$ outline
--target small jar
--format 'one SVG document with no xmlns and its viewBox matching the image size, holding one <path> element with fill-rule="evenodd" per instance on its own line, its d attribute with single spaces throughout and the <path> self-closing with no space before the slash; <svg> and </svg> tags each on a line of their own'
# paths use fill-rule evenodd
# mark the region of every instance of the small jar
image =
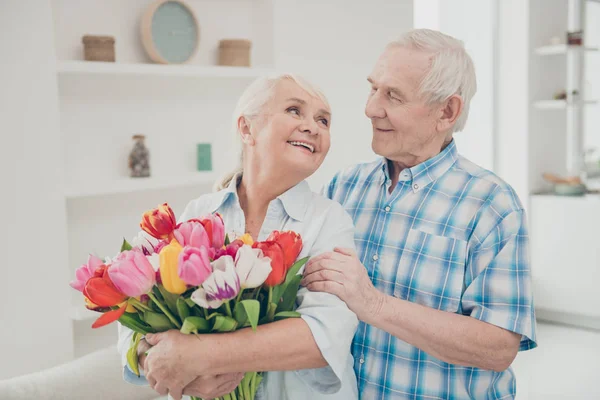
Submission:
<svg viewBox="0 0 600 400">
<path fill-rule="evenodd" d="M 130 153 L 129 158 L 129 166 L 131 177 L 150 177 L 149 152 L 144 141 L 146 136 L 139 134 L 137 134 L 132 137 L 135 142 L 133 148 Z"/>
</svg>

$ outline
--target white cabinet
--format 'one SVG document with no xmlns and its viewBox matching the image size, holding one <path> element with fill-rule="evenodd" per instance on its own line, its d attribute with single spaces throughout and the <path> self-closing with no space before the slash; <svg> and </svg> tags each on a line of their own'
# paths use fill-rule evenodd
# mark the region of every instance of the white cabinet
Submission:
<svg viewBox="0 0 600 400">
<path fill-rule="evenodd" d="M 536 308 L 541 311 L 540 315 L 557 316 L 568 314 L 581 320 L 600 319 L 600 297 L 598 293 L 598 284 L 600 280 L 600 195 L 590 195 L 582 197 L 562 197 L 547 195 L 536 195 L 531 198 L 530 220 L 531 224 L 531 243 L 533 284 Z"/>
</svg>

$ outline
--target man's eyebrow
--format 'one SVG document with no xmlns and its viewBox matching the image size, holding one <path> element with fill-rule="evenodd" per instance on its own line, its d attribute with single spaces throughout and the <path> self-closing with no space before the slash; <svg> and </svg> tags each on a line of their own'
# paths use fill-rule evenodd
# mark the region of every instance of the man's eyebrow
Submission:
<svg viewBox="0 0 600 400">
<path fill-rule="evenodd" d="M 398 88 L 394 87 L 388 86 L 389 91 L 393 92 L 399 95 L 404 97 L 404 95 L 403 91 Z M 373 85 L 374 83 L 373 79 L 370 76 L 369 78 L 368 76 L 367 81 Z"/>
</svg>

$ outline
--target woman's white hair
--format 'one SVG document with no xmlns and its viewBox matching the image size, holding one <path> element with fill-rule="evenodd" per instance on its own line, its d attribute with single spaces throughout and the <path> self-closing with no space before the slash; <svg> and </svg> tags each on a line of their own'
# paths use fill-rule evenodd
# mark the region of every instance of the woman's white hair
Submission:
<svg viewBox="0 0 600 400">
<path fill-rule="evenodd" d="M 259 77 L 250 84 L 245 90 L 239 99 L 233 115 L 233 131 L 237 139 L 241 141 L 238 129 L 238 121 L 240 117 L 244 117 L 251 122 L 259 115 L 264 112 L 270 100 L 274 97 L 277 86 L 280 82 L 286 80 L 294 82 L 311 96 L 320 99 L 329 109 L 330 107 L 326 97 L 320 90 L 301 77 L 293 74 L 286 73 L 274 76 Z M 238 167 L 234 170 L 223 177 L 215 186 L 216 191 L 221 190 L 228 187 L 234 177 L 243 171 L 243 153 L 242 151 Z"/>
<path fill-rule="evenodd" d="M 471 58 L 466 51 L 462 41 L 437 31 L 426 29 L 416 29 L 403 34 L 398 40 L 391 42 L 388 46 L 399 46 L 414 49 L 432 54 L 430 67 L 421 82 L 419 92 L 424 98 L 428 104 L 442 103 L 455 94 L 462 97 L 464 104 L 463 109 L 453 128 L 453 132 L 463 131 L 467 121 L 471 100 L 477 89 L 475 69 Z"/>
</svg>

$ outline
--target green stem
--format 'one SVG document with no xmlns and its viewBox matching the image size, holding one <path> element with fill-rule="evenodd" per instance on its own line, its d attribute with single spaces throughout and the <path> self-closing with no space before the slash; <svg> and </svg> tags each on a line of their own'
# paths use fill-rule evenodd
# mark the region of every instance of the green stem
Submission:
<svg viewBox="0 0 600 400">
<path fill-rule="evenodd" d="M 269 287 L 268 298 L 268 302 L 269 306 L 272 301 L 273 291 L 272 287 Z"/>
<path fill-rule="evenodd" d="M 236 303 L 239 303 L 242 297 L 243 293 L 243 289 L 240 289 L 240 290 L 236 299 Z"/>
<path fill-rule="evenodd" d="M 140 310 L 147 311 L 152 311 L 152 309 L 139 301 L 135 298 L 132 297 L 128 299 L 128 302 L 136 308 Z"/>
<path fill-rule="evenodd" d="M 208 310 L 206 308 L 202 308 L 202 309 L 204 313 L 205 319 L 208 320 L 209 318 Z"/>
<path fill-rule="evenodd" d="M 257 374 L 258 373 L 254 372 L 250 384 L 250 391 L 252 398 L 254 398 L 256 391 L 256 382 Z"/>
<path fill-rule="evenodd" d="M 182 327 L 179 323 L 165 306 L 160 303 L 153 293 L 148 293 L 148 295 L 156 304 L 163 312 L 175 326 L 178 330 Z"/>
<path fill-rule="evenodd" d="M 258 300 L 259 297 L 261 292 L 262 286 L 259 287 L 254 290 L 252 297 L 254 297 Z"/>
<path fill-rule="evenodd" d="M 231 319 L 233 317 L 231 309 L 229 302 L 228 300 L 226 303 L 225 301 L 225 306 L 227 314 Z"/>
</svg>

